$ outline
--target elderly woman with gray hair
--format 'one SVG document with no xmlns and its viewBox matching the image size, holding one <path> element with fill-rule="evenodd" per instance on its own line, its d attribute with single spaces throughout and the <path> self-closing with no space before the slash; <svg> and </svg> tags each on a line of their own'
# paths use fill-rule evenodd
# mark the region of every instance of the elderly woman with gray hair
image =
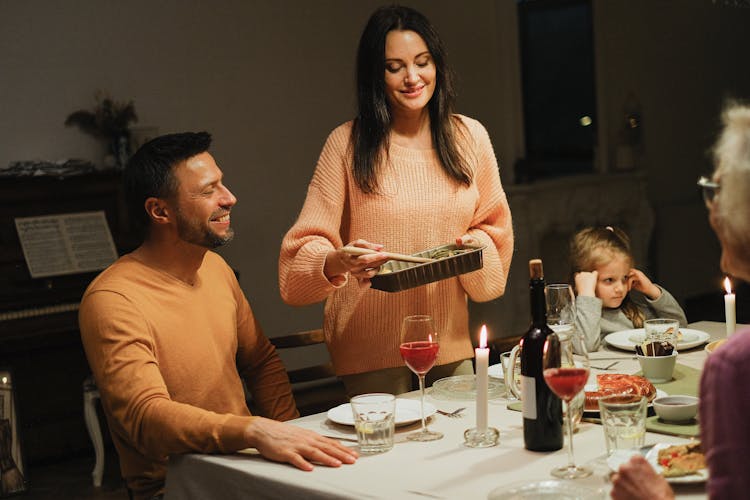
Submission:
<svg viewBox="0 0 750 500">
<path fill-rule="evenodd" d="M 746 424 L 750 411 L 750 328 L 746 328 L 734 334 L 720 349 L 716 350 L 706 362 L 700 384 L 700 407 L 701 439 L 709 470 L 707 491 L 710 498 L 746 498 L 750 492 L 750 476 L 747 464 L 747 454 L 750 447 L 750 427 Z M 723 113 L 723 132 L 714 148 L 715 171 L 711 179 L 703 178 L 699 181 L 709 213 L 710 223 L 722 246 L 721 267 L 723 271 L 745 281 L 750 281 L 750 106 L 732 103 Z M 674 498 L 674 493 L 664 478 L 656 473 L 646 460 L 640 455 L 623 464 L 613 478 L 612 499 Z"/>
</svg>

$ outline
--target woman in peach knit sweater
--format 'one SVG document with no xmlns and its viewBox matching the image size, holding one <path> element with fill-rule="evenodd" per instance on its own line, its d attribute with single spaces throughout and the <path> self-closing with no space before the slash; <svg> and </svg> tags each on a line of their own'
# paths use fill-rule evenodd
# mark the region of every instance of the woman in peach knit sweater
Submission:
<svg viewBox="0 0 750 500">
<path fill-rule="evenodd" d="M 358 114 L 355 120 L 342 124 L 329 135 L 321 154 L 299 217 L 282 242 L 279 266 L 280 291 L 284 301 L 292 305 L 307 305 L 326 299 L 324 329 L 331 358 L 350 395 L 377 391 L 400 393 L 412 390 L 411 374 L 399 355 L 399 328 L 405 315 L 432 314 L 442 341 L 437 364 L 428 374 L 428 381 L 447 376 L 472 373 L 472 344 L 468 330 L 467 296 L 475 301 L 487 301 L 503 295 L 513 248 L 511 216 L 488 134 L 478 121 L 453 113 L 454 91 L 442 44 L 434 29 L 423 15 L 407 7 L 387 6 L 374 11 L 360 39 L 357 62 Z M 370 287 L 370 279 L 387 259 L 380 251 L 386 249 L 410 254 L 453 241 L 484 246 L 482 270 L 396 293 L 381 292 Z M 354 257 L 340 250 L 345 243 L 379 252 Z"/>
</svg>

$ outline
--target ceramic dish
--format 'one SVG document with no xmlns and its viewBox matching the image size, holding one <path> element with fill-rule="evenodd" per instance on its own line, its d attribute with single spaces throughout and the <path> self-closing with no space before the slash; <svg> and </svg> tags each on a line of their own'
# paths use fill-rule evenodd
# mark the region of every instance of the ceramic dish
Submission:
<svg viewBox="0 0 750 500">
<path fill-rule="evenodd" d="M 600 410 L 584 410 L 584 417 L 593 418 L 600 418 Z M 593 392 L 598 390 L 598 386 L 595 384 L 587 384 L 584 389 L 585 392 Z M 654 400 L 658 398 L 667 396 L 668 394 L 664 391 L 657 388 L 656 391 L 656 395 L 654 398 Z M 653 399 L 648 405 L 650 410 L 653 406 Z M 648 414 L 652 414 L 651 410 Z"/>
<path fill-rule="evenodd" d="M 697 397 L 688 395 L 670 395 L 672 396 L 660 397 L 655 398 L 653 402 L 654 409 L 659 418 L 667 422 L 680 423 L 693 421 L 697 415 L 699 399 Z"/>
<path fill-rule="evenodd" d="M 433 262 L 420 264 L 400 261 L 389 261 L 382 265 L 378 274 L 371 278 L 371 288 L 387 292 L 396 292 L 405 290 L 470 272 L 481 268 L 483 264 L 482 255 L 483 248 L 466 247 L 464 252 L 449 257 L 439 258 Z M 426 257 L 433 258 L 435 252 L 457 250 L 456 244 L 448 244 L 411 254 L 418 257 Z"/>
<path fill-rule="evenodd" d="M 704 349 L 709 355 L 712 353 L 727 341 L 727 339 L 721 339 L 708 343 L 704 348 Z"/>
<path fill-rule="evenodd" d="M 458 375 L 437 380 L 433 385 L 430 393 L 432 397 L 436 399 L 453 400 L 472 400 L 476 399 L 476 387 L 474 375 Z M 490 378 L 488 381 L 488 399 L 494 399 L 504 397 L 506 393 L 504 383 Z"/>
<path fill-rule="evenodd" d="M 396 407 L 395 426 L 407 425 L 421 420 L 420 400 L 400 399 L 396 399 Z M 327 413 L 328 419 L 338 424 L 354 426 L 354 419 L 351 407 L 349 403 L 345 403 L 331 409 Z M 435 414 L 436 410 L 435 406 L 427 402 L 424 403 L 425 417 L 427 418 Z"/>
<path fill-rule="evenodd" d="M 645 332 L 643 328 L 636 329 L 624 330 L 612 333 L 604 337 L 604 341 L 608 344 L 620 349 L 631 351 L 635 351 L 635 346 L 641 343 L 645 338 Z M 689 349 L 704 344 L 710 339 L 710 335 L 703 331 L 685 328 L 680 328 L 682 337 L 675 347 L 679 351 Z"/>
</svg>

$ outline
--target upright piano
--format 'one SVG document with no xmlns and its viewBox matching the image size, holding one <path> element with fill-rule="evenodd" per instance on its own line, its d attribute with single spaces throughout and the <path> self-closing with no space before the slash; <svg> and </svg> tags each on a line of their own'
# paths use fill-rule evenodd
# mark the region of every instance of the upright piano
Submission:
<svg viewBox="0 0 750 500">
<path fill-rule="evenodd" d="M 0 369 L 11 369 L 22 450 L 27 464 L 46 462 L 77 454 L 87 453 L 91 448 L 84 421 L 82 406 L 82 383 L 89 371 L 80 339 L 77 322 L 78 305 L 85 288 L 99 271 L 40 278 L 32 278 L 26 263 L 15 225 L 15 218 L 94 211 L 104 211 L 119 255 L 132 249 L 134 245 L 129 233 L 118 171 L 103 171 L 60 177 L 55 175 L 0 177 Z"/>
</svg>

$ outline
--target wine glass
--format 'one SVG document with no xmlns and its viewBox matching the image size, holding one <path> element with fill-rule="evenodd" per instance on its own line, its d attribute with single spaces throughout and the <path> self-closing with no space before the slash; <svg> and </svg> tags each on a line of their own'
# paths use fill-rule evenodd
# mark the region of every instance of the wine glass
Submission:
<svg viewBox="0 0 750 500">
<path fill-rule="evenodd" d="M 551 283 L 545 286 L 545 296 L 547 308 L 547 322 L 551 329 L 558 333 L 572 328 L 575 324 L 576 309 L 575 306 L 575 296 L 572 287 L 566 283 Z"/>
<path fill-rule="evenodd" d="M 550 472 L 553 476 L 564 479 L 573 479 L 586 477 L 592 474 L 592 469 L 588 467 L 575 465 L 573 449 L 573 434 L 572 413 L 569 407 L 570 402 L 584 389 L 590 373 L 589 359 L 583 342 L 578 342 L 581 352 L 577 353 L 574 360 L 572 339 L 568 338 L 563 341 L 558 333 L 553 333 L 548 336 L 543 349 L 543 374 L 545 381 L 553 393 L 563 400 L 568 439 L 568 464 L 554 469 Z"/>
<path fill-rule="evenodd" d="M 566 283 L 550 283 L 545 286 L 545 292 L 547 319 L 548 326 L 556 333 L 564 348 L 572 346 L 574 353 L 585 351 L 585 346 L 580 346 L 583 342 L 581 335 L 576 335 L 575 323 L 576 319 L 576 309 L 575 296 L 572 285 Z M 564 414 L 573 409 L 573 428 L 577 427 L 582 415 L 585 402 L 585 396 L 582 391 L 570 402 L 564 406 Z"/>
<path fill-rule="evenodd" d="M 400 353 L 406 364 L 419 378 L 421 402 L 421 418 L 422 426 L 421 430 L 407 435 L 407 439 L 418 441 L 429 441 L 442 439 L 443 433 L 428 430 L 426 425 L 424 408 L 425 382 L 425 375 L 434 366 L 439 350 L 438 335 L 431 316 L 427 315 L 406 316 L 403 321 L 400 336 Z"/>
</svg>

